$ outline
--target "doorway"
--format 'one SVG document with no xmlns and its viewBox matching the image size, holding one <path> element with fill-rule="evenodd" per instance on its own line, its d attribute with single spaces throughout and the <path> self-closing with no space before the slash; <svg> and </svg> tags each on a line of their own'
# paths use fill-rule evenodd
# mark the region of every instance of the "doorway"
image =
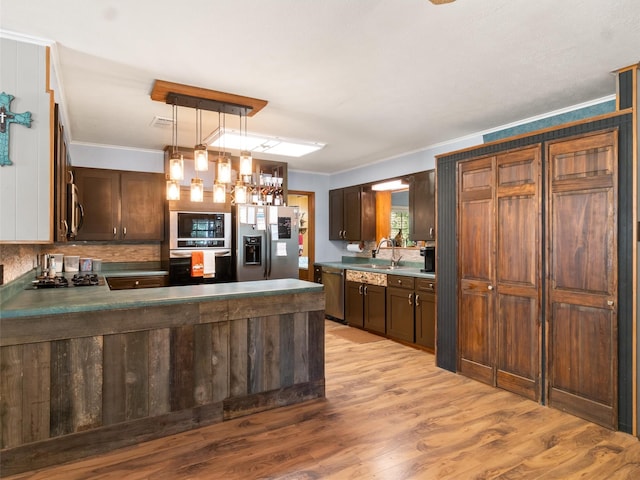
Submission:
<svg viewBox="0 0 640 480">
<path fill-rule="evenodd" d="M 313 265 L 315 261 L 315 192 L 290 190 L 288 193 L 287 205 L 298 208 L 299 236 L 298 246 L 299 272 L 299 279 L 309 281 L 313 281 Z"/>
</svg>

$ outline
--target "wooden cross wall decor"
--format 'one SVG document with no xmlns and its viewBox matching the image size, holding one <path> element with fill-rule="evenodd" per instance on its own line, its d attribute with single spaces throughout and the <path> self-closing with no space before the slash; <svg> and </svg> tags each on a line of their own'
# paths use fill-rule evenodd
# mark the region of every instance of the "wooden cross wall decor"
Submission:
<svg viewBox="0 0 640 480">
<path fill-rule="evenodd" d="M 15 97 L 2 91 L 0 94 L 0 166 L 5 166 L 14 164 L 9 157 L 9 126 L 13 123 L 26 126 L 29 128 L 31 127 L 31 112 L 26 112 L 18 114 L 10 111 L 10 105 Z"/>
</svg>

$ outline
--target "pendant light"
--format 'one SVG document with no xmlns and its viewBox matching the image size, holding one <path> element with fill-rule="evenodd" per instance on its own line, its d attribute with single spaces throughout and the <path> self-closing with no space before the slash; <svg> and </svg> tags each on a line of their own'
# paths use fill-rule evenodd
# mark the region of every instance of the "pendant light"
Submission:
<svg viewBox="0 0 640 480">
<path fill-rule="evenodd" d="M 196 107 L 196 144 L 194 148 L 194 167 L 196 171 L 208 171 L 208 152 L 206 146 L 201 143 L 202 111 Z"/>
<path fill-rule="evenodd" d="M 169 161 L 169 178 L 166 183 L 166 196 L 167 200 L 180 200 L 180 182 L 184 177 L 184 165 L 183 156 L 177 152 L 177 106 L 174 102 L 173 106 L 172 125 L 172 152 Z"/>
<path fill-rule="evenodd" d="M 190 195 L 190 200 L 193 202 L 203 202 L 204 190 L 203 180 L 197 177 L 191 180 Z"/>
<path fill-rule="evenodd" d="M 203 171 L 208 170 L 208 154 L 206 149 L 203 145 L 199 144 L 201 131 L 200 132 L 201 112 L 196 106 L 196 142 L 198 142 L 194 149 L 194 162 L 195 178 L 191 179 L 190 194 L 190 198 L 192 202 L 203 202 L 204 196 L 204 187 L 203 180 L 198 177 L 198 171 Z"/>
<path fill-rule="evenodd" d="M 247 203 L 247 186 L 243 184 L 241 180 L 238 180 L 234 188 L 234 204 L 243 204 Z"/>
<path fill-rule="evenodd" d="M 223 143 L 223 148 L 222 153 L 220 153 L 218 157 L 216 181 L 225 184 L 231 184 L 231 163 L 230 158 L 226 156 L 226 152 Z M 220 112 L 218 112 L 218 131 L 222 134 L 221 130 Z"/>
<path fill-rule="evenodd" d="M 252 157 L 250 152 L 246 150 L 246 144 L 245 139 L 247 135 L 247 115 L 245 115 L 245 130 L 243 139 L 244 147 L 240 154 L 240 168 L 239 168 L 241 176 L 248 176 L 252 174 L 253 167 L 252 164 Z M 242 109 L 240 115 L 240 132 L 242 135 Z"/>
</svg>

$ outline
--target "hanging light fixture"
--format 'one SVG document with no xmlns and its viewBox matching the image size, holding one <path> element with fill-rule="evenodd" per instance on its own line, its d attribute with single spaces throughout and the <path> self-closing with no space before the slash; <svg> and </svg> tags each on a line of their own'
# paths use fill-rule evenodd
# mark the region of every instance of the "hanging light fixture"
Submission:
<svg viewBox="0 0 640 480">
<path fill-rule="evenodd" d="M 173 106 L 172 117 L 172 152 L 169 161 L 169 178 L 166 183 L 166 196 L 167 200 L 180 200 L 180 182 L 184 177 L 184 165 L 183 156 L 177 152 L 177 106 L 174 102 Z"/>
<path fill-rule="evenodd" d="M 204 189 L 203 180 L 197 177 L 191 180 L 190 195 L 190 200 L 193 202 L 203 202 L 204 193 Z"/>
<path fill-rule="evenodd" d="M 247 203 L 247 186 L 243 184 L 241 180 L 238 180 L 234 188 L 234 204 L 243 204 Z"/>
<path fill-rule="evenodd" d="M 208 152 L 206 146 L 202 144 L 201 140 L 202 120 L 202 110 L 196 108 L 196 144 L 194 148 L 194 153 L 195 171 L 208 171 Z"/>
<path fill-rule="evenodd" d="M 252 168 L 253 170 L 252 161 L 252 157 L 250 152 L 246 148 L 246 143 L 243 144 L 243 149 L 240 153 L 240 168 L 239 168 L 241 176 L 247 176 L 252 174 Z M 245 129 L 244 133 L 243 142 L 247 135 L 247 115 L 245 115 Z M 240 112 L 240 130 L 242 134 L 242 109 Z"/>
<path fill-rule="evenodd" d="M 231 163 L 230 158 L 226 156 L 225 148 L 223 144 L 223 151 L 219 154 L 217 164 L 217 172 L 216 181 L 222 183 L 227 184 L 231 184 Z M 221 130 L 220 112 L 218 112 L 218 130 Z"/>
</svg>

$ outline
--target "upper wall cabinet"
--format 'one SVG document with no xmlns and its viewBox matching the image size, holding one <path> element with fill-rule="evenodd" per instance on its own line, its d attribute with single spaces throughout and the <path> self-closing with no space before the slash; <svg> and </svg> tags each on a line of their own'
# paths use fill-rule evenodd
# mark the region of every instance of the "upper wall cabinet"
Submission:
<svg viewBox="0 0 640 480">
<path fill-rule="evenodd" d="M 53 173 L 54 181 L 54 241 L 61 242 L 67 241 L 70 227 L 68 193 L 68 184 L 70 180 L 70 169 L 67 145 L 64 136 L 64 128 L 60 118 L 58 104 L 56 104 L 54 115 L 54 169 Z"/>
<path fill-rule="evenodd" d="M 375 240 L 375 224 L 376 220 L 375 209 L 375 195 L 371 188 L 362 186 L 353 186 L 329 191 L 329 240 L 368 241 Z"/>
<path fill-rule="evenodd" d="M 162 241 L 164 231 L 164 174 L 85 168 L 74 168 L 74 178 L 78 188 L 79 202 L 82 206 L 83 218 L 76 240 L 129 241 Z"/>
<path fill-rule="evenodd" d="M 435 240 L 435 170 L 430 170 L 413 174 L 410 179 L 409 196 L 409 223 L 410 227 L 409 238 L 413 241 L 425 240 L 423 241 Z"/>
</svg>

